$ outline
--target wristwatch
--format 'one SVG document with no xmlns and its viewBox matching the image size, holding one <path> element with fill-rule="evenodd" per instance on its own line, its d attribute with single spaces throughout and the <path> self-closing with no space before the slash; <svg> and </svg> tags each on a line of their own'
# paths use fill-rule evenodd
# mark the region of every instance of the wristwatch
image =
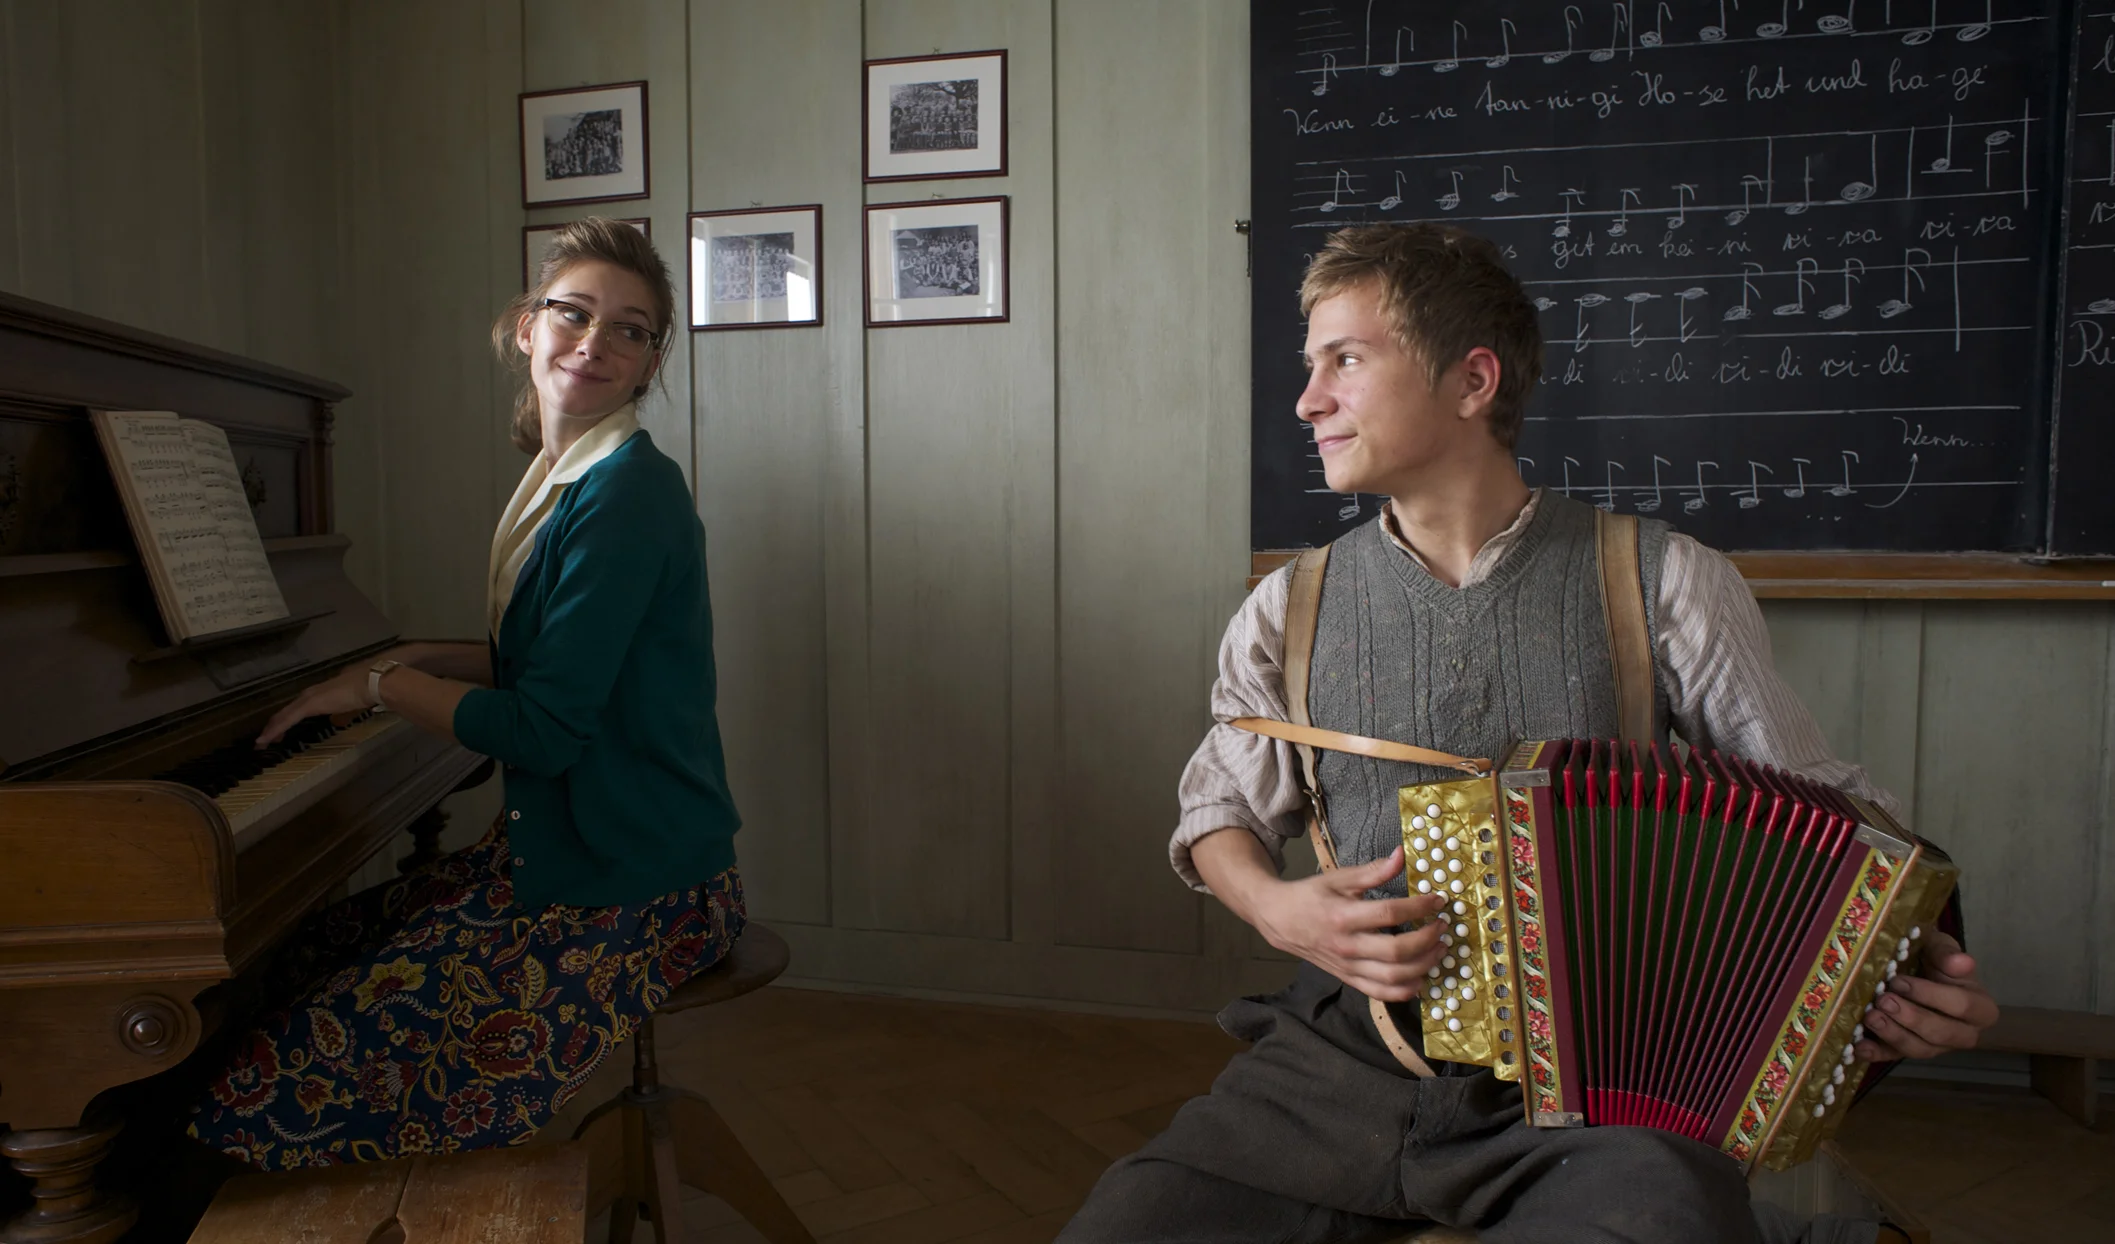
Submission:
<svg viewBox="0 0 2115 1244">
<path fill-rule="evenodd" d="M 399 667 L 402 663 L 393 659 L 384 659 L 377 662 L 370 668 L 367 683 L 368 699 L 371 707 L 378 709 L 383 707 L 380 686 L 382 678 L 390 671 Z"/>
</svg>

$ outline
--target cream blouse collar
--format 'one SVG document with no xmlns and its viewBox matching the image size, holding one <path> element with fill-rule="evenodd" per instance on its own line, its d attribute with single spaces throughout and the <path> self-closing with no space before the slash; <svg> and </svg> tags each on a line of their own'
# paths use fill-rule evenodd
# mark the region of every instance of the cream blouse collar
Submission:
<svg viewBox="0 0 2115 1244">
<path fill-rule="evenodd" d="M 571 445 L 553 464 L 541 452 L 536 453 L 501 517 L 492 544 L 488 575 L 488 629 L 496 640 L 500 622 L 511 599 L 515 583 L 536 539 L 563 489 L 616 450 L 639 428 L 634 405 L 629 403 L 605 417 Z"/>
</svg>

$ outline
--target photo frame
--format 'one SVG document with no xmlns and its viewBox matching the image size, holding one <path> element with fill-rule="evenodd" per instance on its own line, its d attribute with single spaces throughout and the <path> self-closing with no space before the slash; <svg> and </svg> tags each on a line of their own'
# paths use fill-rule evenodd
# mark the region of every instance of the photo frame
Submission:
<svg viewBox="0 0 2115 1244">
<path fill-rule="evenodd" d="M 646 82 L 632 82 L 526 93 L 519 96 L 524 208 L 647 198 L 650 186 Z"/>
<path fill-rule="evenodd" d="M 822 205 L 811 205 L 695 212 L 688 217 L 691 330 L 819 326 L 822 322 Z"/>
<path fill-rule="evenodd" d="M 866 207 L 866 326 L 874 328 L 951 323 L 1003 323 L 1009 319 L 1009 197 L 993 197 L 880 204 Z"/>
<path fill-rule="evenodd" d="M 552 236 L 572 222 L 556 223 L 524 226 L 522 230 L 523 240 L 523 286 L 525 290 L 535 283 L 536 273 L 542 262 Z M 651 238 L 650 220 L 643 218 L 618 218 L 620 223 L 631 225 L 644 236 Z"/>
<path fill-rule="evenodd" d="M 866 61 L 862 114 L 865 182 L 880 182 L 1002 176 L 1008 172 L 1006 50 L 1000 50 Z"/>
</svg>

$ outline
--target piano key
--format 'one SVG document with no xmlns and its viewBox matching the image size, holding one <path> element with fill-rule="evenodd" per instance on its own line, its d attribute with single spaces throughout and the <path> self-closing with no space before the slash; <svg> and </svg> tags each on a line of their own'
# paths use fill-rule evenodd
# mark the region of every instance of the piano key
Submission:
<svg viewBox="0 0 2115 1244">
<path fill-rule="evenodd" d="M 238 851 L 269 832 L 292 813 L 353 776 L 372 753 L 395 745 L 416 727 L 392 714 L 374 714 L 334 732 L 266 771 L 232 785 L 214 799 L 228 818 Z"/>
</svg>

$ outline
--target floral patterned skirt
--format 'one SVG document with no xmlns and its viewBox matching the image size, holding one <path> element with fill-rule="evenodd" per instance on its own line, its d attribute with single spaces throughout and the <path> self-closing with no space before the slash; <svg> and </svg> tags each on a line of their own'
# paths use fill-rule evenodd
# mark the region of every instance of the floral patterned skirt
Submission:
<svg viewBox="0 0 2115 1244">
<path fill-rule="evenodd" d="M 264 1171 L 508 1145 L 524 1141 L 575 1095 L 606 1058 L 675 987 L 727 954 L 744 926 L 743 896 L 736 869 L 645 903 L 588 908 L 558 904 L 531 914 L 513 908 L 505 824 L 497 821 L 480 842 L 316 914 L 266 973 L 267 1007 L 194 1107 L 187 1134 Z"/>
</svg>

